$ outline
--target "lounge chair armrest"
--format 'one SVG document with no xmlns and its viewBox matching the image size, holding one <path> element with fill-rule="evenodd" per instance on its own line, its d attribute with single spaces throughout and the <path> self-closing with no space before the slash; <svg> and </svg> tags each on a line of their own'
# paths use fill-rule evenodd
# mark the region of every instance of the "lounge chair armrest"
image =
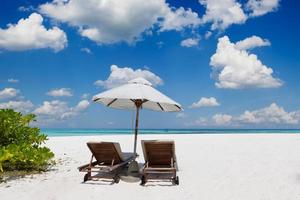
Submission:
<svg viewBox="0 0 300 200">
<path fill-rule="evenodd" d="M 176 169 L 174 168 L 146 168 L 142 171 L 145 173 L 169 173 L 167 172 L 171 173 L 175 173 L 176 171 Z"/>
<path fill-rule="evenodd" d="M 89 167 L 90 165 L 95 166 L 97 163 L 97 161 L 94 161 L 94 162 L 83 165 L 78 167 L 78 170 L 81 171 Z"/>
<path fill-rule="evenodd" d="M 179 170 L 177 161 L 174 161 L 174 167 L 178 172 Z"/>
</svg>

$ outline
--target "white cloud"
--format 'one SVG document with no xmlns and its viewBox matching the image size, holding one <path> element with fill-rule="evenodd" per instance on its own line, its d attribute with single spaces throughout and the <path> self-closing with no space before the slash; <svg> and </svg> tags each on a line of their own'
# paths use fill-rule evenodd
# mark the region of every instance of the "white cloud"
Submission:
<svg viewBox="0 0 300 200">
<path fill-rule="evenodd" d="M 199 21 L 197 13 L 193 12 L 189 9 L 185 10 L 184 8 L 173 9 L 167 4 L 165 0 L 149 0 L 146 2 L 139 0 L 129 0 L 125 1 L 113 0 L 102 1 L 88 0 L 71 0 L 67 1 L 63 0 L 55 0 L 50 3 L 45 3 L 39 7 L 40 12 L 58 21 L 63 22 L 78 28 L 80 34 L 100 44 L 111 44 L 121 42 L 133 43 L 140 39 L 142 34 L 146 33 L 158 26 L 160 31 L 173 30 L 181 30 L 185 27 L 192 27 L 197 25 Z"/>
<path fill-rule="evenodd" d="M 190 107 L 191 108 L 209 107 L 217 106 L 221 105 L 217 102 L 216 98 L 212 97 L 203 97 L 197 102 L 193 103 Z"/>
<path fill-rule="evenodd" d="M 207 125 L 208 124 L 208 120 L 206 118 L 202 117 L 198 118 L 200 119 L 195 120 L 194 124 L 199 125 Z"/>
<path fill-rule="evenodd" d="M 109 76 L 106 80 L 97 80 L 94 84 L 98 86 L 101 86 L 105 88 L 112 88 L 126 83 L 130 80 L 134 79 L 135 78 L 142 77 L 151 82 L 154 86 L 163 84 L 163 80 L 158 76 L 148 70 L 138 69 L 135 70 L 129 67 L 125 67 L 123 68 L 119 67 L 116 65 L 111 65 L 111 72 Z"/>
<path fill-rule="evenodd" d="M 296 124 L 298 123 L 300 118 L 295 117 L 295 112 L 290 112 L 290 113 L 286 111 L 281 107 L 279 107 L 276 103 L 272 103 L 270 106 L 260 109 L 252 111 L 246 111 L 241 115 L 237 118 L 237 120 L 243 123 L 257 123 L 255 124 L 262 123 L 267 123 L 286 124 Z"/>
<path fill-rule="evenodd" d="M 34 113 L 38 115 L 55 115 L 59 116 L 68 111 L 69 109 L 67 103 L 62 101 L 56 100 L 52 101 L 44 101 L 42 105 L 34 110 Z"/>
<path fill-rule="evenodd" d="M 19 93 L 20 91 L 14 88 L 5 88 L 2 90 L 0 90 L 0 99 L 4 99 L 16 97 Z"/>
<path fill-rule="evenodd" d="M 206 11 L 203 17 L 202 18 L 203 23 L 212 23 L 211 29 L 214 30 L 218 29 L 220 30 L 224 30 L 228 27 L 233 24 L 242 24 L 247 20 L 247 16 L 246 15 L 241 7 L 241 4 L 239 3 L 235 0 L 199 0 L 199 3 L 205 7 Z"/>
<path fill-rule="evenodd" d="M 193 121 L 184 122 L 184 125 L 190 127 L 197 126 L 195 127 L 200 126 L 209 126 L 210 123 L 208 119 L 203 117 L 199 117 L 199 118 Z"/>
<path fill-rule="evenodd" d="M 211 31 L 208 31 L 206 32 L 204 37 L 206 38 L 204 39 L 209 39 L 211 37 L 212 33 Z"/>
<path fill-rule="evenodd" d="M 197 119 L 193 121 L 186 122 L 185 125 L 187 126 L 206 127 L 231 126 L 233 125 L 233 118 L 231 115 L 225 114 L 215 114 L 210 118 L 200 117 Z"/>
<path fill-rule="evenodd" d="M 54 89 L 46 93 L 48 96 L 59 97 L 68 97 L 73 96 L 72 90 L 69 88 L 61 88 L 59 89 Z"/>
<path fill-rule="evenodd" d="M 83 100 L 79 102 L 74 108 L 70 108 L 69 111 L 66 112 L 61 115 L 61 118 L 64 119 L 70 118 L 73 117 L 77 115 L 81 112 L 85 110 L 89 107 L 90 104 L 89 101 L 85 100 Z"/>
<path fill-rule="evenodd" d="M 87 53 L 88 54 L 92 54 L 92 51 L 88 48 L 84 47 L 86 48 L 81 48 L 81 51 Z"/>
<path fill-rule="evenodd" d="M 163 20 L 161 26 L 160 31 L 173 30 L 180 31 L 184 29 L 182 28 L 189 27 L 194 28 L 200 25 L 201 21 L 199 18 L 197 13 L 192 11 L 190 8 L 186 10 L 182 7 L 181 7 L 174 11 L 171 11 L 169 8 Z"/>
<path fill-rule="evenodd" d="M 163 47 L 164 43 L 165 42 L 160 41 L 156 43 L 156 44 L 159 49 Z"/>
<path fill-rule="evenodd" d="M 162 1 L 151 0 L 146 3 L 137 0 L 119 1 L 117 0 L 103 1 L 85 0 L 87 1 L 73 0 L 67 1 L 61 0 L 57 0 L 50 3 L 47 3 L 40 6 L 40 11 L 50 17 L 59 21 L 65 22 L 72 26 L 78 27 L 80 34 L 98 43 L 106 44 L 110 44 L 123 41 L 131 43 L 140 37 L 141 33 L 150 28 L 156 23 L 158 18 L 163 15 L 168 6 Z"/>
<path fill-rule="evenodd" d="M 251 11 L 250 16 L 254 17 L 261 16 L 270 12 L 276 11 L 279 6 L 279 1 L 281 0 L 249 0 L 246 5 L 246 8 Z"/>
<path fill-rule="evenodd" d="M 115 122 L 111 121 L 106 123 L 109 125 L 115 125 Z"/>
<path fill-rule="evenodd" d="M 188 38 L 186 39 L 181 41 L 181 46 L 184 47 L 193 47 L 198 46 L 199 42 L 199 38 Z"/>
<path fill-rule="evenodd" d="M 85 93 L 83 94 L 82 94 L 81 98 L 84 99 L 88 99 L 90 95 L 91 94 Z"/>
<path fill-rule="evenodd" d="M 9 78 L 11 79 L 6 80 L 10 83 L 18 83 L 20 81 L 17 79 Z"/>
<path fill-rule="evenodd" d="M 231 122 L 233 118 L 231 115 L 225 114 L 215 114 L 212 118 L 214 121 L 216 125 L 229 125 Z"/>
<path fill-rule="evenodd" d="M 27 12 L 35 10 L 36 9 L 32 6 L 30 6 L 24 7 L 26 6 L 21 6 L 17 9 L 22 12 Z"/>
<path fill-rule="evenodd" d="M 256 48 L 254 47 L 270 46 L 271 44 L 267 39 L 263 39 L 259 37 L 254 35 L 254 36 L 249 37 L 243 40 L 236 42 L 235 47 L 240 50 L 246 50 Z"/>
<path fill-rule="evenodd" d="M 277 127 L 289 125 L 291 127 L 295 126 L 300 124 L 300 110 L 290 111 L 291 112 L 286 111 L 283 107 L 278 106 L 275 102 L 269 105 L 269 106 L 254 110 L 251 111 L 247 110 L 242 113 L 243 114 L 233 116 L 229 114 L 216 114 L 209 118 L 200 117 L 200 118 L 190 122 L 185 123 L 185 125 L 190 126 L 222 126 L 243 127 L 268 127 L 266 128 L 273 127 Z"/>
<path fill-rule="evenodd" d="M 183 112 L 181 112 L 176 114 L 176 118 L 186 118 L 187 116 L 188 115 Z"/>
<path fill-rule="evenodd" d="M 51 48 L 56 52 L 61 50 L 65 48 L 67 44 L 67 39 L 66 35 L 62 30 L 57 27 L 53 27 L 52 29 L 46 29 L 42 24 L 43 20 L 42 16 L 36 13 L 32 13 L 27 19 L 20 19 L 17 24 L 8 24 L 7 29 L 0 29 L 0 49 L 3 49 L 11 51 L 22 51 L 32 49 Z"/>
<path fill-rule="evenodd" d="M 67 103 L 67 102 L 56 100 L 52 100 L 54 101 L 44 101 L 42 105 L 34 110 L 34 113 L 44 119 L 48 119 L 47 118 L 60 120 L 61 119 L 65 119 L 76 116 L 77 115 L 87 109 L 89 105 L 89 103 L 87 100 L 83 100 L 78 103 L 75 107 L 69 107 Z"/>
<path fill-rule="evenodd" d="M 274 88 L 279 87 L 283 84 L 281 80 L 276 78 L 272 76 L 273 72 L 272 68 L 266 66 L 258 59 L 256 55 L 252 54 L 245 50 L 241 50 L 236 47 L 236 44 L 230 42 L 229 38 L 227 36 L 223 36 L 225 37 L 219 38 L 216 52 L 211 58 L 210 63 L 213 71 L 212 76 L 218 81 L 214 84 L 219 88 L 228 88 L 233 89 L 254 87 L 263 88 Z"/>
<path fill-rule="evenodd" d="M 80 111 L 82 111 L 88 108 L 89 104 L 90 104 L 89 101 L 85 100 L 80 101 L 77 105 L 76 104 L 75 110 Z"/>
<path fill-rule="evenodd" d="M 26 113 L 30 112 L 33 108 L 34 106 L 31 101 L 8 101 L 10 102 L 0 103 L 0 109 L 14 109 L 14 110 L 19 112 Z"/>
</svg>

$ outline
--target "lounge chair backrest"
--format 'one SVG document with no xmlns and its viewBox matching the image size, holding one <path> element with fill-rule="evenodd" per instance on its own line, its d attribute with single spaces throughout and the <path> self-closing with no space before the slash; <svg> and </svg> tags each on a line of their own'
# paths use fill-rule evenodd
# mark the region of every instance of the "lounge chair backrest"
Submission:
<svg viewBox="0 0 300 200">
<path fill-rule="evenodd" d="M 123 161 L 121 149 L 119 143 L 107 142 L 88 142 L 87 145 L 94 156 L 98 163 L 109 164 L 113 163 L 112 162 L 112 160 L 114 160 L 114 164 L 118 164 L 122 162 Z"/>
<path fill-rule="evenodd" d="M 142 141 L 142 144 L 144 156 L 145 161 L 149 163 L 149 165 L 170 165 L 171 163 L 172 158 L 174 163 L 175 161 L 176 163 L 175 146 L 174 141 L 165 141 L 153 140 L 149 140 L 147 141 Z"/>
</svg>

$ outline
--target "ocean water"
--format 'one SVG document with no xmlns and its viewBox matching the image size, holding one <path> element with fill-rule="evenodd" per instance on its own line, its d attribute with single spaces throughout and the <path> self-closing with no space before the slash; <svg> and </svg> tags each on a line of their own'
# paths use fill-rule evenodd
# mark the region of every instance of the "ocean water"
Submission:
<svg viewBox="0 0 300 200">
<path fill-rule="evenodd" d="M 300 129 L 141 129 L 138 134 L 300 134 Z M 131 129 L 42 129 L 41 132 L 51 137 L 54 136 L 78 136 L 99 135 L 123 135 L 132 134 L 135 132 Z"/>
</svg>

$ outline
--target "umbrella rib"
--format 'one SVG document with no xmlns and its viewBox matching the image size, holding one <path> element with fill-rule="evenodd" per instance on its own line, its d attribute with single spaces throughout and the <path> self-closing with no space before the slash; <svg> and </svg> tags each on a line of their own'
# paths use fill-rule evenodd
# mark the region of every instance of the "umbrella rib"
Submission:
<svg viewBox="0 0 300 200">
<path fill-rule="evenodd" d="M 106 105 L 108 106 L 108 107 L 118 99 L 116 98 L 114 99 Z"/>
<path fill-rule="evenodd" d="M 160 107 L 163 112 L 164 110 L 160 103 L 158 101 L 157 103 L 159 107 Z"/>
<path fill-rule="evenodd" d="M 93 101 L 95 102 L 101 99 L 102 98 L 95 98 Z"/>
<path fill-rule="evenodd" d="M 180 111 L 181 109 L 181 107 L 175 104 L 174 104 Z"/>
</svg>

